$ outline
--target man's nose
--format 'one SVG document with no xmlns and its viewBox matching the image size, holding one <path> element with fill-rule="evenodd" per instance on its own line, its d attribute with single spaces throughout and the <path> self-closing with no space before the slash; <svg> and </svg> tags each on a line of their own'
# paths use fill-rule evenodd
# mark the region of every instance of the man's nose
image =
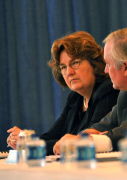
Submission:
<svg viewBox="0 0 127 180">
<path fill-rule="evenodd" d="M 107 73 L 109 73 L 109 69 L 107 64 L 105 67 L 105 68 L 104 72 Z"/>
</svg>

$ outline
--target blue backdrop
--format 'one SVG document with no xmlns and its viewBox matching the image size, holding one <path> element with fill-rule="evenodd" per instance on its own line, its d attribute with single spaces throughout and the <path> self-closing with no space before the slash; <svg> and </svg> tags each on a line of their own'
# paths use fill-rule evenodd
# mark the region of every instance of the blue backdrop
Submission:
<svg viewBox="0 0 127 180">
<path fill-rule="evenodd" d="M 7 130 L 15 125 L 23 129 L 25 128 L 29 129 L 30 127 L 40 134 L 46 132 L 60 115 L 65 105 L 67 96 L 70 91 L 69 89 L 63 90 L 55 81 L 52 75 L 51 69 L 47 66 L 47 62 L 50 60 L 51 56 L 50 52 L 51 46 L 54 40 L 74 31 L 81 30 L 89 32 L 101 46 L 102 40 L 112 31 L 122 28 L 127 27 L 127 0 L 49 0 L 0 0 L 0 151 L 7 150 L 6 143 L 6 139 L 8 135 Z"/>
</svg>

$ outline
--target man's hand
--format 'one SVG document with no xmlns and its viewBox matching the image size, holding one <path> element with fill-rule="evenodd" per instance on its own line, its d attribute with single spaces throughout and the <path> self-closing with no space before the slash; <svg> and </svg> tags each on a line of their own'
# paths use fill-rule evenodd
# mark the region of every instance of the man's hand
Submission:
<svg viewBox="0 0 127 180">
<path fill-rule="evenodd" d="M 95 129 L 87 129 L 82 132 L 82 133 L 95 134 L 99 134 L 103 133 Z"/>
<path fill-rule="evenodd" d="M 53 148 L 53 151 L 55 155 L 59 155 L 60 153 L 60 145 L 62 141 L 67 140 L 75 140 L 79 139 L 80 136 L 70 134 L 66 134 L 58 141 L 57 141 Z"/>
<path fill-rule="evenodd" d="M 9 134 L 10 132 L 10 134 L 7 139 L 7 142 L 8 146 L 9 146 L 14 149 L 16 149 L 17 139 L 18 141 L 20 130 L 21 132 L 21 129 L 15 126 L 15 127 L 12 128 L 7 131 Z"/>
<path fill-rule="evenodd" d="M 108 133 L 108 131 L 103 131 L 105 132 L 101 132 L 100 135 L 104 135 Z"/>
</svg>

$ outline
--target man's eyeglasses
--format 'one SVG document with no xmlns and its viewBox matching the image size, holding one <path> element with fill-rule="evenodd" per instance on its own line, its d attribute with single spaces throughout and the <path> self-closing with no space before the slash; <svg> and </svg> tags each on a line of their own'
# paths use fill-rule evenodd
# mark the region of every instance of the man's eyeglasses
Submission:
<svg viewBox="0 0 127 180">
<path fill-rule="evenodd" d="M 82 60 L 76 59 L 74 60 L 72 60 L 70 61 L 68 66 L 69 66 L 73 69 L 75 70 L 79 68 L 81 61 Z M 63 75 L 66 74 L 67 70 L 67 65 L 61 65 L 63 64 L 59 65 L 59 69 L 58 67 L 59 72 Z"/>
</svg>

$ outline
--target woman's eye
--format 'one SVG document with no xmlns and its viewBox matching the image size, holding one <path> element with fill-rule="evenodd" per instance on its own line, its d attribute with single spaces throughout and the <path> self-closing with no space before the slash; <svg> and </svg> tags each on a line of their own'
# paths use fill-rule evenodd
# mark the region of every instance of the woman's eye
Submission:
<svg viewBox="0 0 127 180">
<path fill-rule="evenodd" d="M 60 69 L 63 70 L 61 69 L 66 69 L 66 66 L 61 66 Z"/>
<path fill-rule="evenodd" d="M 80 61 L 76 61 L 72 62 L 72 65 L 80 63 L 78 62 Z"/>
</svg>

